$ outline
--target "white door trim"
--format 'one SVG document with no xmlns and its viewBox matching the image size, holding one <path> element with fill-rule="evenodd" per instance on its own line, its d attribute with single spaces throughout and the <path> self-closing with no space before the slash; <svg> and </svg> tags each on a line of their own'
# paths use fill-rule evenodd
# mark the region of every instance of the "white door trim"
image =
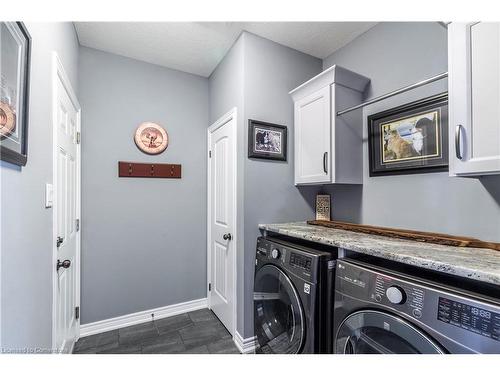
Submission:
<svg viewBox="0 0 500 375">
<path fill-rule="evenodd" d="M 232 185 L 233 189 L 233 211 L 234 209 L 232 228 L 233 226 L 233 249 L 234 253 L 232 269 L 233 267 L 233 328 L 231 334 L 234 340 L 236 331 L 237 321 L 237 271 L 238 245 L 237 214 L 237 172 L 237 130 L 238 126 L 237 115 L 237 108 L 234 107 L 220 118 L 207 129 L 207 286 L 207 306 L 211 309 L 211 302 L 210 293 L 208 290 L 208 285 L 212 283 L 211 276 L 211 189 L 211 164 L 209 154 L 210 150 L 212 133 L 225 124 L 234 119 L 236 123 L 232 130 L 233 140 L 233 154 L 236 158 L 234 165 L 233 181 Z"/>
<path fill-rule="evenodd" d="M 56 270 L 57 258 L 57 248 L 56 244 L 57 232 L 57 180 L 57 118 L 57 80 L 61 81 L 77 111 L 77 118 L 76 131 L 81 133 L 81 107 L 79 103 L 70 81 L 60 60 L 58 54 L 54 51 L 52 54 L 52 75 L 51 79 L 52 87 L 52 116 L 53 138 L 53 162 L 52 166 L 53 174 L 52 180 L 53 188 L 52 227 L 52 261 L 51 265 L 52 279 L 52 348 L 55 353 L 56 349 L 56 331 L 57 295 L 58 275 Z M 80 265 L 81 243 L 81 147 L 79 143 L 76 146 L 77 151 L 76 180 L 77 191 L 76 196 L 76 218 L 80 219 L 80 227 L 76 234 L 76 253 L 75 258 L 76 262 L 70 267 L 75 267 L 76 291 L 76 306 L 80 306 Z M 80 321 L 78 318 L 77 323 L 77 339 L 79 338 L 80 332 Z"/>
</svg>

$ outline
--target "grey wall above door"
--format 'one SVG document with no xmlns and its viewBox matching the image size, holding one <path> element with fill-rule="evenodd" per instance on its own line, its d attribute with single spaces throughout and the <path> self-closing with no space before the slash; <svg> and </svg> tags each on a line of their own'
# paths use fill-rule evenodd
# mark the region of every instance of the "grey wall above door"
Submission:
<svg viewBox="0 0 500 375">
<path fill-rule="evenodd" d="M 206 129 L 209 118 L 208 80 L 201 77 L 83 47 L 80 50 L 80 99 L 82 110 L 82 324 L 145 310 L 206 297 Z M 168 163 L 182 164 L 182 179 L 118 178 L 117 168 L 119 160 L 126 161 Z M 133 138 L 136 127 L 144 121 L 159 122 L 169 134 L 169 145 L 166 151 L 156 156 L 146 155 L 136 147 Z"/>
<path fill-rule="evenodd" d="M 366 119 L 369 115 L 447 90 L 447 81 L 443 80 L 389 99 L 364 108 L 364 180 L 362 186 L 330 186 L 319 189 L 333 194 L 332 209 L 333 217 L 337 219 L 369 224 L 477 237 L 484 240 L 500 242 L 500 176 L 492 176 L 475 179 L 471 178 L 449 177 L 448 173 L 438 173 L 377 177 L 369 177 L 368 170 L 367 127 Z M 447 71 L 447 30 L 436 22 L 409 22 L 389 23 L 379 24 L 327 58 L 322 62 L 325 69 L 336 63 L 371 78 L 371 84 L 365 99 L 371 98 Z"/>
</svg>

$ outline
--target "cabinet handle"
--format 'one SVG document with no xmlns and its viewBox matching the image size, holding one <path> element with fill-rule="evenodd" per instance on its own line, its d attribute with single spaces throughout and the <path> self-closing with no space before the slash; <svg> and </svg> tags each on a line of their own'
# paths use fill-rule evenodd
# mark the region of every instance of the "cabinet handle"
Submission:
<svg viewBox="0 0 500 375">
<path fill-rule="evenodd" d="M 461 153 L 461 136 L 462 124 L 461 126 L 460 124 L 456 126 L 455 133 L 455 145 L 456 157 L 460 160 L 462 160 L 463 157 Z"/>
<path fill-rule="evenodd" d="M 323 159 L 323 167 L 325 174 L 328 174 L 328 161 L 327 163 L 328 152 L 324 152 Z"/>
</svg>

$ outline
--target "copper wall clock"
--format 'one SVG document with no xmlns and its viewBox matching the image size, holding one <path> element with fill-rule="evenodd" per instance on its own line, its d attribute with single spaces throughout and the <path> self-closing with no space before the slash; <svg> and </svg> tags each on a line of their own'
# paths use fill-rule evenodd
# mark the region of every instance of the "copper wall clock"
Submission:
<svg viewBox="0 0 500 375">
<path fill-rule="evenodd" d="M 143 122 L 137 129 L 135 135 L 135 142 L 139 149 L 144 152 L 148 154 L 158 154 L 162 152 L 167 148 L 168 144 L 168 136 L 166 131 L 158 124 L 151 122 Z"/>
<path fill-rule="evenodd" d="M 15 129 L 16 125 L 16 118 L 14 113 L 11 107 L 5 103 L 0 102 L 0 134 L 3 138 L 11 135 Z"/>
</svg>

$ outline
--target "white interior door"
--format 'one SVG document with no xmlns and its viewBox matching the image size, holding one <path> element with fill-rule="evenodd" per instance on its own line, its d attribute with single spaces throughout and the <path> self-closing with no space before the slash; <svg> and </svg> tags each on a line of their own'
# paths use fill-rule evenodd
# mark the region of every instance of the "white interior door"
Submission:
<svg viewBox="0 0 500 375">
<path fill-rule="evenodd" d="M 236 116 L 234 110 L 210 127 L 208 137 L 210 154 L 209 163 L 208 189 L 209 193 L 208 211 L 209 221 L 208 230 L 209 288 L 208 295 L 209 305 L 212 310 L 226 327 L 230 333 L 234 335 L 235 313 L 235 271 L 236 267 L 235 224 L 236 215 L 235 211 L 236 185 L 236 150 L 235 146 L 236 138 Z"/>
<path fill-rule="evenodd" d="M 53 82 L 54 98 L 55 167 L 54 176 L 55 198 L 54 202 L 56 255 L 54 268 L 55 272 L 54 309 L 54 346 L 57 351 L 67 352 L 71 349 L 79 334 L 79 293 L 80 261 L 79 257 L 80 237 L 79 231 L 80 197 L 80 147 L 79 142 L 80 120 L 80 108 L 69 82 L 66 77 L 58 59 L 54 57 L 54 78 Z"/>
</svg>

